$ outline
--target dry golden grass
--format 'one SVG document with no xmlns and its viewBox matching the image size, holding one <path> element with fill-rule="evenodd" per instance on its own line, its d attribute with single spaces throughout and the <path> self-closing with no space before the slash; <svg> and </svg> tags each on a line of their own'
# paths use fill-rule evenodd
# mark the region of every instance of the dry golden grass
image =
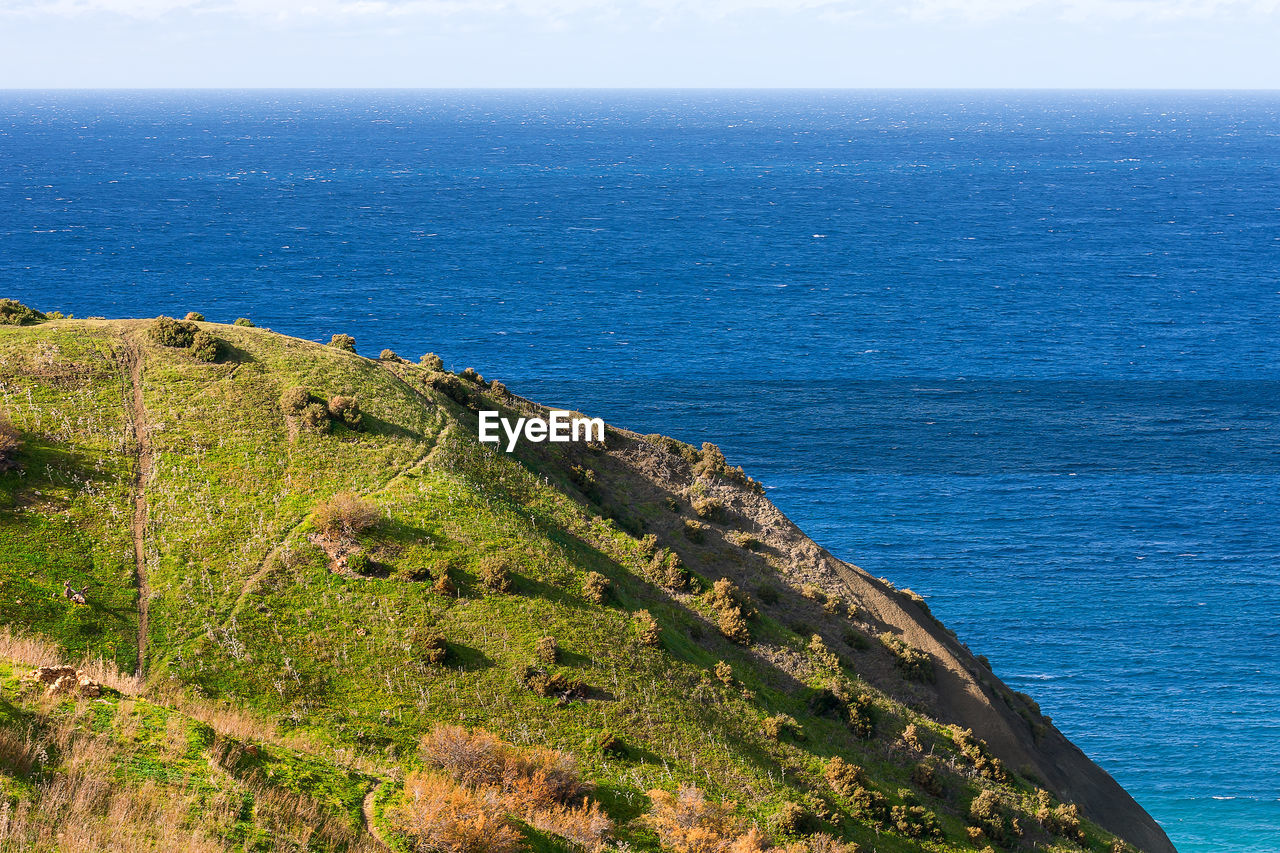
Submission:
<svg viewBox="0 0 1280 853">
<path fill-rule="evenodd" d="M 26 730 L 0 729 L 0 771 L 32 781 L 34 792 L 0 803 L 0 852 L 70 851 L 74 853 L 141 853 L 145 851 L 223 851 L 231 849 L 219 839 L 222 832 L 235 823 L 246 796 L 252 798 L 255 822 L 270 829 L 277 850 L 345 850 L 351 853 L 371 853 L 385 848 L 344 817 L 331 814 L 318 800 L 273 786 L 263 778 L 225 776 L 216 795 L 190 790 L 185 783 L 167 785 L 122 779 L 117 770 L 129 760 L 128 749 L 141 734 L 141 714 L 134 712 L 141 698 L 179 711 L 168 716 L 161 751 L 174 758 L 187 750 L 190 719 L 207 723 L 215 732 L 214 765 L 233 766 L 248 744 L 273 743 L 297 749 L 302 737 L 278 738 L 273 726 L 248 713 L 193 700 L 179 691 L 145 687 L 139 679 L 119 673 L 110 663 L 98 659 L 83 661 L 76 669 L 124 695 L 116 701 L 111 732 L 92 734 L 87 720 L 94 703 L 85 700 L 69 704 L 40 690 L 24 691 L 23 704 L 33 717 Z M 63 659 L 57 647 L 39 637 L 20 635 L 0 629 L 0 658 L 30 668 L 59 665 Z M 308 753 L 324 752 L 313 743 L 305 743 Z"/>
<path fill-rule="evenodd" d="M 518 749 L 485 730 L 470 731 L 460 726 L 441 725 L 424 736 L 421 743 L 423 757 L 431 764 L 445 771 L 465 794 L 506 814 L 515 814 L 535 828 L 563 837 L 580 849 L 595 853 L 603 849 L 612 829 L 612 823 L 599 805 L 584 796 L 589 787 L 583 782 L 575 758 L 565 753 L 548 749 Z M 444 789 L 437 785 L 430 789 L 438 801 Z M 432 804 L 433 815 L 443 808 Z"/>
<path fill-rule="evenodd" d="M 653 804 L 647 818 L 664 846 L 676 853 L 758 853 L 769 848 L 769 841 L 757 827 L 748 827 L 733 813 L 733 804 L 714 801 L 707 798 L 702 790 L 694 786 L 683 785 L 674 793 L 661 790 L 651 790 L 649 795 Z"/>
<path fill-rule="evenodd" d="M 503 807 L 495 798 L 474 794 L 451 779 L 420 773 L 413 773 L 406 778 L 404 795 L 401 802 L 388 811 L 387 817 L 391 825 L 409 837 L 413 850 L 434 853 L 515 853 L 522 848 L 522 838 L 505 816 Z"/>
</svg>

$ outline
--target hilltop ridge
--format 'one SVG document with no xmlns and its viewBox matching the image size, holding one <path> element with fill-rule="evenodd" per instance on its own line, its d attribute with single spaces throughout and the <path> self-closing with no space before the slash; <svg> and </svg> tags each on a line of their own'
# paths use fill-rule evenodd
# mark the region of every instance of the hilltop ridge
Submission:
<svg viewBox="0 0 1280 853">
<path fill-rule="evenodd" d="M 687 847 L 661 820 L 664 793 L 698 788 L 710 801 L 736 801 L 734 838 L 757 826 L 758 846 L 848 843 L 865 850 L 1124 849 L 1114 835 L 1149 853 L 1174 850 L 1161 829 L 1125 791 L 930 614 L 923 600 L 834 557 L 803 534 L 717 449 L 608 427 L 603 443 L 519 444 L 511 454 L 477 441 L 478 410 L 544 418 L 549 410 L 472 371 L 448 373 L 438 359 L 362 358 L 342 335 L 326 346 L 252 327 L 192 321 L 51 319 L 13 312 L 23 324 L 0 326 L 0 411 L 17 436 L 0 489 L 0 623 L 16 634 L 55 644 L 64 662 L 97 658 L 158 715 L 197 720 L 196 708 L 230 708 L 262 721 L 262 754 L 307 763 L 344 830 L 300 849 L 430 849 L 406 820 L 406 796 L 448 769 L 429 748 L 446 723 L 494 732 L 516 750 L 553 749 L 573 759 L 610 843 L 646 849 Z M 15 732 L 87 700 L 42 709 L 39 690 L 20 677 L 31 655 L 0 660 L 0 731 Z M 69 771 L 59 755 L 44 763 L 0 763 L 0 799 L 39 804 L 39 782 Z M 555 823 L 511 806 L 504 818 L 536 849 L 591 848 Z M 249 849 L 247 839 L 208 828 L 210 849 Z M 212 741 L 178 757 L 148 756 L 157 765 L 193 761 Z M 83 607 L 64 599 L 63 580 L 90 593 Z M 333 750 L 359 756 L 359 766 L 321 758 Z"/>
</svg>

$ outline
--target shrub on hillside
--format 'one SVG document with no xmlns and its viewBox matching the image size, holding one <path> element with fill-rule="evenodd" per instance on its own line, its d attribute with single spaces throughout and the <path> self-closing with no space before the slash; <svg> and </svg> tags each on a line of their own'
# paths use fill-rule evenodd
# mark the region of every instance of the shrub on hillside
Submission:
<svg viewBox="0 0 1280 853">
<path fill-rule="evenodd" d="M 719 499 L 702 496 L 695 496 L 691 502 L 692 507 L 695 513 L 701 518 L 709 520 L 717 520 L 721 519 L 724 513 L 724 508 L 723 503 Z"/>
<path fill-rule="evenodd" d="M 857 736 L 863 739 L 870 739 L 875 733 L 875 721 L 874 700 L 867 693 L 862 693 L 852 699 L 848 704 L 848 721 L 851 731 Z"/>
<path fill-rule="evenodd" d="M 421 356 L 419 364 L 428 370 L 435 371 L 443 371 L 443 362 L 440 356 L 433 353 L 428 353 Z"/>
<path fill-rule="evenodd" d="M 333 335 L 328 345 L 332 347 L 353 353 L 356 353 L 356 340 L 352 336 L 345 334 L 339 333 Z"/>
<path fill-rule="evenodd" d="M 940 797 L 944 792 L 942 780 L 939 775 L 937 762 L 932 759 L 928 759 L 915 765 L 912 770 L 911 778 L 913 783 L 922 790 L 936 797 Z"/>
<path fill-rule="evenodd" d="M 319 402 L 311 402 L 304 407 L 300 415 L 300 419 L 304 428 L 310 431 L 322 433 L 329 432 L 332 424 L 327 406 Z"/>
<path fill-rule="evenodd" d="M 1036 791 L 1037 803 L 1036 817 L 1045 831 L 1053 835 L 1076 841 L 1083 841 L 1085 837 L 1080 825 L 1081 817 L 1079 807 L 1074 804 L 1053 803 L 1051 795 L 1044 788 Z"/>
<path fill-rule="evenodd" d="M 570 678 L 562 673 L 550 673 L 538 667 L 530 665 L 519 669 L 518 674 L 521 682 L 536 695 L 546 698 L 555 698 L 561 702 L 584 699 L 588 694 L 587 685 L 582 681 Z"/>
<path fill-rule="evenodd" d="M 894 658 L 895 664 L 906 679 L 932 683 L 936 677 L 932 657 L 926 652 L 912 646 L 893 634 L 884 633 L 878 638 Z"/>
<path fill-rule="evenodd" d="M 734 676 L 732 666 L 725 661 L 721 660 L 716 663 L 713 670 L 715 676 L 717 680 L 727 687 L 732 687 L 734 683 Z"/>
<path fill-rule="evenodd" d="M 363 418 L 357 399 L 351 396 L 337 395 L 328 402 L 328 411 L 331 418 L 336 422 L 341 423 L 349 429 L 355 430 L 360 428 Z"/>
<path fill-rule="evenodd" d="M 192 356 L 201 362 L 213 362 L 218 359 L 220 351 L 220 342 L 216 337 L 205 331 L 198 331 L 193 338 L 190 350 Z"/>
<path fill-rule="evenodd" d="M 235 326 L 242 327 L 255 328 L 256 324 L 248 318 L 242 317 L 236 319 L 233 324 Z"/>
<path fill-rule="evenodd" d="M 206 320 L 205 316 L 199 312 L 191 311 L 186 314 L 184 318 L 185 321 L 202 322 Z"/>
<path fill-rule="evenodd" d="M 379 354 L 379 359 L 383 361 L 394 362 L 400 362 L 404 361 L 391 349 L 385 349 Z"/>
<path fill-rule="evenodd" d="M 48 319 L 47 315 L 39 311 L 34 310 L 14 299 L 0 299 L 0 325 L 10 325 L 21 326 L 37 324 Z"/>
<path fill-rule="evenodd" d="M 611 582 L 599 572 L 592 571 L 587 573 L 583 583 L 584 595 L 587 599 L 597 604 L 605 604 L 609 599 L 611 592 Z"/>
<path fill-rule="evenodd" d="M 648 610 L 641 610 L 632 615 L 636 626 L 641 644 L 647 646 L 655 647 L 661 644 L 661 633 L 660 628 L 656 620 Z"/>
<path fill-rule="evenodd" d="M 438 569 L 432 588 L 434 592 L 445 596 L 452 597 L 457 594 L 457 589 L 450 576 L 449 567 L 445 565 Z"/>
<path fill-rule="evenodd" d="M 717 621 L 717 626 L 722 635 L 733 642 L 742 645 L 746 645 L 751 641 L 750 629 L 746 621 L 738 610 L 732 611 L 726 610 L 719 613 Z"/>
<path fill-rule="evenodd" d="M 658 836 L 663 847 L 676 853 L 756 853 L 768 848 L 768 841 L 756 826 L 748 827 L 733 813 L 733 804 L 709 800 L 699 787 L 682 784 L 675 793 L 662 790 L 648 791 L 652 806 L 645 820 Z"/>
<path fill-rule="evenodd" d="M 306 389 L 301 387 L 291 387 L 282 392 L 280 400 L 281 408 L 286 415 L 299 416 L 312 401 L 311 393 Z"/>
<path fill-rule="evenodd" d="M 774 832 L 785 835 L 793 835 L 802 834 L 811 827 L 813 816 L 802 806 L 798 803 L 789 801 L 783 803 L 770 819 L 769 823 L 770 827 Z"/>
<path fill-rule="evenodd" d="M 413 851 L 424 853 L 517 853 L 524 848 L 523 838 L 506 817 L 502 805 L 487 797 L 469 792 L 452 780 L 414 771 L 406 779 L 401 799 L 387 810 L 386 818 L 390 828 L 406 837 Z"/>
<path fill-rule="evenodd" d="M 908 800 L 902 804 L 891 806 L 889 817 L 890 828 L 907 837 L 931 840 L 942 840 L 944 836 L 935 814 L 922 806 Z M 902 792 L 909 797 L 909 791 Z"/>
<path fill-rule="evenodd" d="M 411 645 L 416 655 L 428 664 L 441 664 L 447 659 L 449 651 L 447 642 L 444 636 L 436 631 L 429 631 L 423 634 L 411 637 Z"/>
<path fill-rule="evenodd" d="M 489 555 L 481 560 L 479 567 L 479 575 L 482 582 L 487 589 L 492 592 L 502 594 L 511 592 L 514 588 L 513 573 L 508 558 L 503 555 Z"/>
<path fill-rule="evenodd" d="M 971 763 L 978 775 L 996 782 L 1006 782 L 1010 778 L 1003 763 L 991 754 L 985 742 L 975 736 L 971 730 L 952 725 L 950 729 L 953 740 L 959 752 Z"/>
<path fill-rule="evenodd" d="M 691 542 L 696 543 L 704 543 L 707 526 L 693 519 L 686 519 L 684 522 L 684 533 L 686 538 Z"/>
<path fill-rule="evenodd" d="M 646 573 L 649 579 L 670 592 L 682 592 L 688 590 L 691 579 L 680 558 L 675 552 L 663 548 L 657 550 L 651 558 Z"/>
<path fill-rule="evenodd" d="M 538 639 L 535 643 L 534 649 L 536 658 L 543 663 L 550 665 L 558 664 L 559 658 L 559 649 L 557 641 L 553 637 L 547 636 Z"/>
<path fill-rule="evenodd" d="M 988 788 L 979 792 L 970 803 L 969 812 L 970 820 L 991 840 L 1003 846 L 1011 845 L 1021 837 L 1022 830 L 1018 820 L 1014 816 L 996 791 Z"/>
<path fill-rule="evenodd" d="M 487 384 L 484 379 L 473 367 L 467 367 L 459 374 L 459 378 L 469 383 L 483 387 Z"/>
<path fill-rule="evenodd" d="M 869 787 L 864 773 L 860 767 L 849 763 L 838 757 L 834 757 L 828 763 L 824 775 L 834 791 L 850 804 L 856 816 L 870 823 L 884 826 L 888 821 L 890 816 L 888 804 L 883 794 Z"/>
<path fill-rule="evenodd" d="M 181 321 L 165 316 L 159 316 L 152 324 L 149 329 L 149 335 L 156 342 L 164 346 L 176 348 L 186 348 L 191 346 L 196 335 L 200 330 L 193 322 Z"/>
<path fill-rule="evenodd" d="M 472 400 L 472 393 L 467 385 L 454 374 L 445 372 L 433 373 L 430 381 L 432 388 L 444 394 L 461 405 L 469 405 Z"/>
<path fill-rule="evenodd" d="M 803 728 L 794 717 L 786 714 L 779 714 L 764 718 L 762 728 L 767 737 L 774 740 L 780 740 L 783 735 L 789 735 L 798 740 L 803 739 Z"/>
<path fill-rule="evenodd" d="M 841 668 L 841 662 L 838 656 L 832 652 L 820 635 L 813 633 L 808 645 L 808 649 L 818 664 L 823 667 L 838 672 Z"/>
<path fill-rule="evenodd" d="M 351 537 L 376 525 L 380 519 L 380 514 L 374 505 L 350 492 L 342 492 L 325 501 L 319 502 L 313 511 L 313 521 L 316 528 L 325 534 Z"/>
<path fill-rule="evenodd" d="M 575 759 L 571 755 L 551 749 L 519 749 L 482 728 L 471 731 L 457 725 L 438 725 L 421 738 L 420 747 L 424 760 L 448 773 L 457 782 L 476 788 L 494 787 L 509 797 L 515 795 L 526 807 L 575 802 L 590 790 L 583 780 Z"/>
<path fill-rule="evenodd" d="M 361 550 L 357 550 L 347 555 L 346 561 L 346 565 L 349 570 L 357 574 L 369 574 L 373 566 L 373 562 L 368 552 Z"/>
</svg>

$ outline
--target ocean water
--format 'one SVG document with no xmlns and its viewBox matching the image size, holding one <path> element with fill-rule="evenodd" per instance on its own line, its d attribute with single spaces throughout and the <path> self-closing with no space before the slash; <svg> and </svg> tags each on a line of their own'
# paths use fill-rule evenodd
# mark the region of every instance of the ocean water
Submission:
<svg viewBox="0 0 1280 853">
<path fill-rule="evenodd" d="M 1183 853 L 1280 850 L 1280 197 L 1280 94 L 1219 92 L 8 92 L 0 93 L 0 291 L 42 308 L 84 315 L 151 316 L 196 310 L 318 340 L 350 332 L 365 354 L 439 352 L 451 367 L 473 366 L 527 396 L 584 410 L 637 430 L 715 442 L 765 484 L 776 504 L 832 552 L 914 590 L 1014 687 L 1032 694 L 1061 728 L 1154 814 Z"/>
</svg>

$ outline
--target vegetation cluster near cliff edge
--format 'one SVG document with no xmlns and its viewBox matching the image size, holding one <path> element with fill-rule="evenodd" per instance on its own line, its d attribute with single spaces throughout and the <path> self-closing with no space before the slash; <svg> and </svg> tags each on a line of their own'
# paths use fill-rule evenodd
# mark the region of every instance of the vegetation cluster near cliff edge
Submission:
<svg viewBox="0 0 1280 853">
<path fill-rule="evenodd" d="M 363 358 L 340 336 L 328 347 L 240 324 L 52 319 L 18 313 L 0 332 L 0 771 L 0 849 L 435 850 L 872 850 L 1173 850 L 1154 820 L 1053 727 L 1031 698 L 1013 692 L 929 613 L 921 598 L 835 559 L 802 534 L 716 449 L 610 428 L 603 444 L 522 444 L 511 455 L 477 442 L 477 410 L 536 417 L 547 411 L 471 371 L 448 373 L 437 359 Z M 69 663 L 102 694 L 53 690 L 30 671 Z"/>
</svg>

